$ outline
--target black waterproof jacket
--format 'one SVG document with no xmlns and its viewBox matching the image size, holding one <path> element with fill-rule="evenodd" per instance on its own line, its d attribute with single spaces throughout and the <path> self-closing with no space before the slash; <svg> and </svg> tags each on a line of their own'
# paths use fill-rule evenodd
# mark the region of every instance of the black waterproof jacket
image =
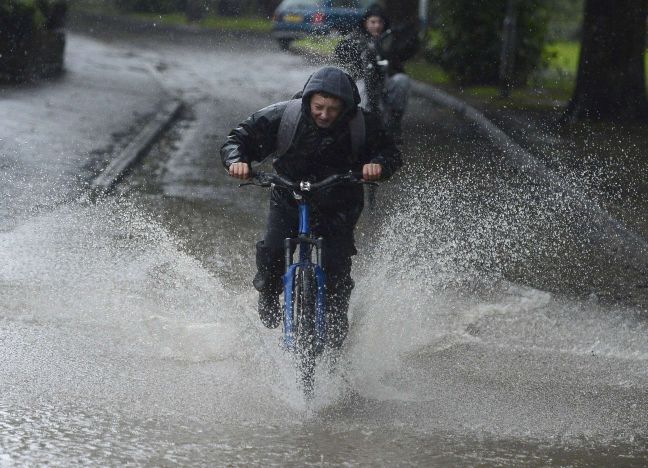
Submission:
<svg viewBox="0 0 648 468">
<path fill-rule="evenodd" d="M 303 90 L 302 103 L 302 113 L 293 142 L 286 154 L 273 160 L 273 166 L 277 173 L 292 180 L 307 180 L 317 182 L 333 174 L 362 170 L 363 165 L 369 163 L 380 163 L 383 169 L 383 179 L 387 179 L 402 165 L 400 152 L 389 135 L 385 131 L 382 123 L 378 116 L 365 112 L 366 143 L 354 161 L 352 156 L 350 132 L 348 122 L 355 112 L 364 112 L 358 106 L 360 99 L 355 83 L 347 74 L 334 67 L 326 67 L 311 75 Z M 223 165 L 227 168 L 234 162 L 259 162 L 274 154 L 277 146 L 277 135 L 282 115 L 288 102 L 280 102 L 255 112 L 232 131 L 221 149 Z M 349 221 L 354 224 L 362 209 L 363 201 L 363 191 L 361 186 L 336 186 L 325 192 L 319 192 L 314 200 L 318 210 L 331 216 L 347 211 Z M 344 111 L 332 127 L 324 129 L 317 126 L 310 115 L 310 97 L 319 91 L 341 98 L 345 105 Z M 294 206 L 292 198 L 286 191 L 274 190 L 272 196 L 273 201 Z"/>
</svg>

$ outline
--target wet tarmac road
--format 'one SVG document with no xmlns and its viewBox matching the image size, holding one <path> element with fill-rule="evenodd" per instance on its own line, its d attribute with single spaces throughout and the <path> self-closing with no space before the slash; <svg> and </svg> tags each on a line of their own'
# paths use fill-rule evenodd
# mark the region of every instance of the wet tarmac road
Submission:
<svg viewBox="0 0 648 468">
<path fill-rule="evenodd" d="M 34 216 L 2 235 L 2 341 L 6 357 L 0 369 L 3 400 L 0 411 L 2 457 L 13 463 L 95 464 L 338 465 L 542 466 L 641 465 L 646 464 L 648 329 L 639 309 L 626 303 L 608 304 L 583 291 L 583 280 L 561 292 L 547 263 L 531 262 L 524 249 L 563 254 L 570 248 L 538 243 L 538 228 L 550 226 L 558 240 L 569 211 L 550 210 L 542 191 L 530 192 L 524 182 L 500 164 L 489 144 L 453 115 L 414 99 L 406 122 L 411 129 L 405 152 L 407 168 L 380 191 L 381 208 L 361 221 L 358 238 L 362 247 L 353 271 L 357 284 L 351 306 L 352 330 L 340 366 L 332 375 L 322 365 L 316 401 L 308 408 L 295 385 L 291 368 L 278 348 L 278 333 L 262 329 L 255 316 L 255 297 L 248 283 L 253 271 L 252 247 L 263 227 L 267 194 L 260 190 L 239 188 L 223 174 L 216 152 L 228 130 L 253 110 L 293 94 L 313 69 L 297 56 L 278 53 L 274 44 L 263 40 L 207 42 L 200 38 L 127 38 L 109 42 L 157 65 L 162 86 L 182 95 L 190 105 L 186 115 L 119 189 L 120 194 L 98 203 L 73 202 Z M 547 289 L 514 280 L 518 278 L 545 279 Z"/>
</svg>

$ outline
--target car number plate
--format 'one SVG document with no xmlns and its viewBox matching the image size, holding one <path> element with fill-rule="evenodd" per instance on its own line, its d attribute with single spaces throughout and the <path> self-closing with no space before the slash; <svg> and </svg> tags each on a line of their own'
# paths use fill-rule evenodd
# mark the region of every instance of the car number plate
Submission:
<svg viewBox="0 0 648 468">
<path fill-rule="evenodd" d="M 304 17 L 302 15 L 288 14 L 284 16 L 284 20 L 285 22 L 294 23 L 298 23 L 303 22 Z"/>
</svg>

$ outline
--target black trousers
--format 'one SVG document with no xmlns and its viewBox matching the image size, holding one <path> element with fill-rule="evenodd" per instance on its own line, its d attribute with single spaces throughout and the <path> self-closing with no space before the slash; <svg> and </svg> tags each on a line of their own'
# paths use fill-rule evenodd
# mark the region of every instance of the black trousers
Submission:
<svg viewBox="0 0 648 468">
<path fill-rule="evenodd" d="M 327 325 L 330 347 L 339 348 L 346 337 L 348 330 L 348 319 L 347 315 L 349 302 L 354 283 L 351 277 L 352 256 L 356 254 L 353 231 L 362 207 L 358 207 L 351 216 L 347 212 L 321 213 L 314 211 L 311 215 L 311 226 L 315 235 L 325 237 L 324 246 L 323 267 L 326 274 L 327 306 Z M 258 270 L 254 280 L 254 285 L 257 290 L 279 294 L 282 289 L 282 279 L 285 269 L 284 240 L 289 237 L 297 237 L 298 233 L 299 214 L 297 206 L 273 197 L 271 201 L 267 226 L 263 240 L 257 243 L 256 261 Z"/>
</svg>

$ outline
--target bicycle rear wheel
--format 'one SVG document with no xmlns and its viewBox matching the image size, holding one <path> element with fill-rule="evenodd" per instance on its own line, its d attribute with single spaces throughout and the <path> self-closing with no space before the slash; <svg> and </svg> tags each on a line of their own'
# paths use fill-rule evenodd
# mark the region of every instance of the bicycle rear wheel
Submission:
<svg viewBox="0 0 648 468">
<path fill-rule="evenodd" d="M 293 300 L 295 346 L 297 361 L 297 366 L 300 373 L 301 384 L 307 397 L 312 396 L 314 380 L 315 360 L 317 353 L 316 319 L 317 309 L 317 294 L 318 288 L 316 274 L 313 267 L 298 267 L 295 276 L 295 287 Z"/>
</svg>

